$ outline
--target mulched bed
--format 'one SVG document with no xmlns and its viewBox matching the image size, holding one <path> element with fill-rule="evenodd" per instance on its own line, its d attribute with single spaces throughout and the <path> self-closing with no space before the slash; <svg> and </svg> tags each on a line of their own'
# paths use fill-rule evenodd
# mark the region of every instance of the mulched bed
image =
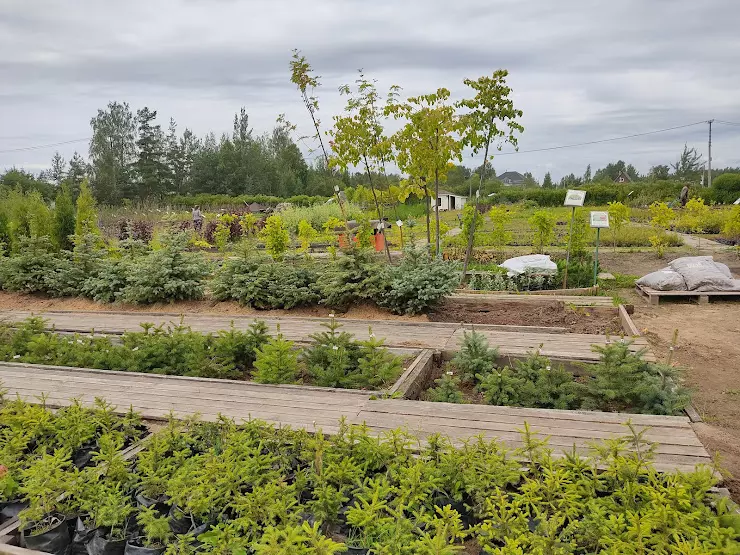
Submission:
<svg viewBox="0 0 740 555">
<path fill-rule="evenodd" d="M 539 302 L 510 302 L 502 301 L 493 308 L 475 309 L 457 304 L 449 299 L 435 311 L 428 315 L 431 321 L 480 324 L 559 327 L 566 328 L 571 333 L 602 334 L 621 334 L 623 330 L 618 314 L 612 309 L 592 307 L 568 307 L 562 301 L 546 300 Z"/>
</svg>

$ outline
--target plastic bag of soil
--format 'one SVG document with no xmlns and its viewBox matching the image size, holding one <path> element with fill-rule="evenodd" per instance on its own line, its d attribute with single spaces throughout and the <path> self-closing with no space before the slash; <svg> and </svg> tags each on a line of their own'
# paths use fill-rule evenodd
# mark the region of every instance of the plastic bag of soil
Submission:
<svg viewBox="0 0 740 555">
<path fill-rule="evenodd" d="M 19 513 L 24 509 L 28 507 L 28 502 L 22 501 L 11 501 L 0 503 L 0 524 L 10 520 L 18 516 Z"/>
<path fill-rule="evenodd" d="M 686 283 L 682 275 L 669 267 L 648 274 L 636 281 L 636 284 L 659 291 L 686 291 L 687 287 Z"/>
<path fill-rule="evenodd" d="M 44 532 L 36 535 L 27 535 L 27 531 L 23 531 L 21 537 L 21 546 L 31 550 L 40 551 L 57 555 L 66 555 L 71 541 L 71 536 L 68 522 L 62 515 L 51 517 L 57 522 Z"/>
<path fill-rule="evenodd" d="M 93 527 L 88 528 L 85 524 L 82 518 L 78 517 L 76 520 L 70 548 L 69 555 L 87 555 L 87 543 L 89 543 L 97 529 Z"/>
<path fill-rule="evenodd" d="M 684 257 L 673 260 L 670 264 L 670 268 L 683 276 L 689 291 L 731 291 L 736 290 L 736 284 L 732 277 L 727 275 L 725 272 L 729 273 L 729 269 L 720 268 L 713 260 L 710 256 L 699 256 L 697 257 Z"/>
</svg>

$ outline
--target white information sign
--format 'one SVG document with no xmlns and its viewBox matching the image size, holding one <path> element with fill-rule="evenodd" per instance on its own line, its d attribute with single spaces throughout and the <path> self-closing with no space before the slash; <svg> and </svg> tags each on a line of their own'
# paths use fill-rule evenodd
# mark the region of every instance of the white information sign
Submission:
<svg viewBox="0 0 740 555">
<path fill-rule="evenodd" d="M 609 228 L 609 217 L 608 212 L 604 211 L 590 211 L 590 226 L 593 228 Z"/>
<path fill-rule="evenodd" d="M 583 206 L 585 201 L 586 191 L 576 190 L 568 190 L 564 202 L 564 206 L 569 206 L 574 207 L 579 206 Z"/>
</svg>

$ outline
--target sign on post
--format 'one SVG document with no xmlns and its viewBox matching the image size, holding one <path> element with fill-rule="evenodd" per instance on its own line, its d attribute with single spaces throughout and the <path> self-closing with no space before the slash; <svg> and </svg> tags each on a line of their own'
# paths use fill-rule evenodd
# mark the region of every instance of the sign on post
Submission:
<svg viewBox="0 0 740 555">
<path fill-rule="evenodd" d="M 593 274 L 593 279 L 594 287 L 596 287 L 598 283 L 598 259 L 600 236 L 600 229 L 605 228 L 609 228 L 609 214 L 605 211 L 590 211 L 590 226 L 596 229 L 596 237 L 595 250 Z"/>
<path fill-rule="evenodd" d="M 578 190 L 568 190 L 564 202 L 564 206 L 577 207 L 583 206 L 585 201 L 586 191 Z"/>
<path fill-rule="evenodd" d="M 595 228 L 609 228 L 609 217 L 608 212 L 604 211 L 590 211 L 590 227 Z"/>
<path fill-rule="evenodd" d="M 567 289 L 568 269 L 570 263 L 571 241 L 573 230 L 573 223 L 575 216 L 576 207 L 579 207 L 583 206 L 585 199 L 586 191 L 578 190 L 567 190 L 566 196 L 564 202 L 564 206 L 572 207 L 569 236 L 568 235 L 568 240 L 566 260 L 566 265 L 564 270 L 563 289 Z"/>
</svg>

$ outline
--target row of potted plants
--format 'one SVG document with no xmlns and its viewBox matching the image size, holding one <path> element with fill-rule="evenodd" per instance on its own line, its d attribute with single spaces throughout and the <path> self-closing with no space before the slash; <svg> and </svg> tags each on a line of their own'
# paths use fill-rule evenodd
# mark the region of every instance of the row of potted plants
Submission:
<svg viewBox="0 0 740 555">
<path fill-rule="evenodd" d="M 522 431 L 521 448 L 511 451 L 494 441 L 472 439 L 457 447 L 438 435 L 422 441 L 399 429 L 376 438 L 363 427 L 345 425 L 332 437 L 284 428 L 278 429 L 255 420 L 241 425 L 225 419 L 214 423 L 172 421 L 151 437 L 133 462 L 124 461 L 118 451 L 101 447 L 95 467 L 76 468 L 60 451 L 44 453 L 29 462 L 21 492 L 31 505 L 21 514 L 27 546 L 40 521 L 59 530 L 58 544 L 42 546 L 54 553 L 86 551 L 90 555 L 177 555 L 194 553 L 276 555 L 349 553 L 443 555 L 465 552 L 490 554 L 649 553 L 739 553 L 740 519 L 727 501 L 708 492 L 716 482 L 715 468 L 699 468 L 693 473 L 659 474 L 650 463 L 655 448 L 631 425 L 624 437 L 595 445 L 588 460 L 574 451 L 558 457 L 526 427 Z"/>
</svg>

